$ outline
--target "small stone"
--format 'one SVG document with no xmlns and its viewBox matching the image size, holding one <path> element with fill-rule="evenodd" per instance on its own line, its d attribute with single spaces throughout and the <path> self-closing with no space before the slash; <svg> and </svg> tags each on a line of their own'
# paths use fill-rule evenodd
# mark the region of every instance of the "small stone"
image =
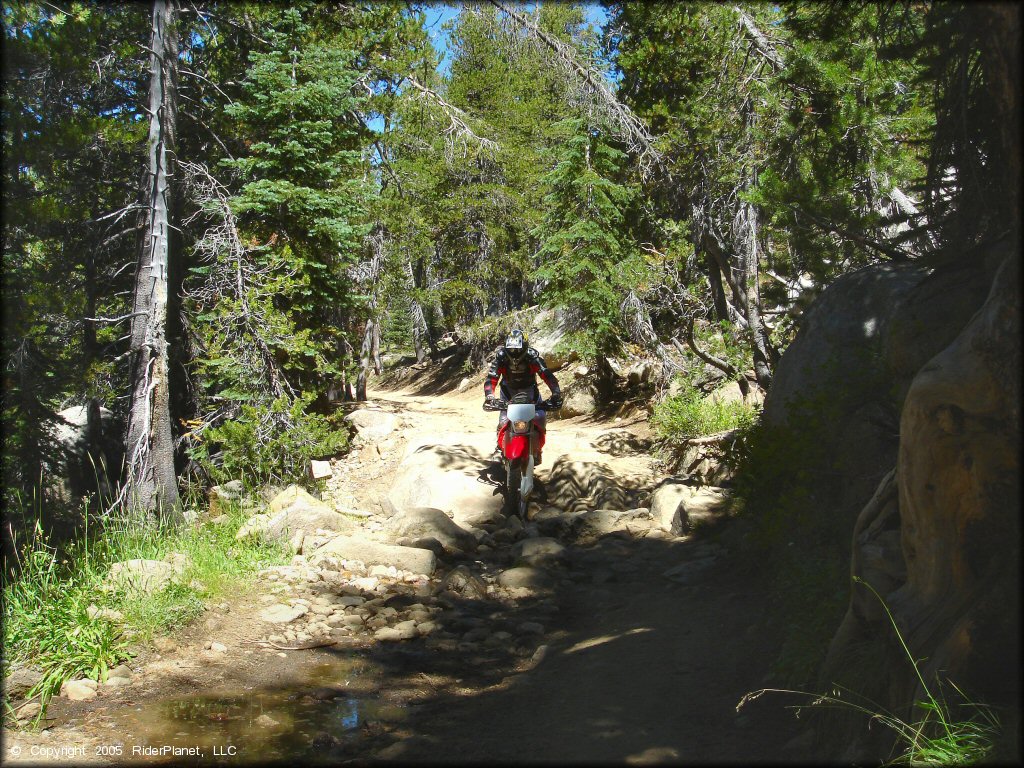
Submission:
<svg viewBox="0 0 1024 768">
<path fill-rule="evenodd" d="M 259 618 L 264 621 L 272 623 L 288 623 L 297 619 L 307 613 L 309 609 L 304 605 L 300 604 L 292 606 L 278 603 L 262 610 L 259 614 Z"/>
<path fill-rule="evenodd" d="M 415 629 L 405 631 L 390 627 L 385 626 L 378 629 L 374 634 L 375 639 L 382 641 L 399 641 L 414 638 L 417 633 Z"/>
<path fill-rule="evenodd" d="M 219 642 L 212 642 L 210 645 L 210 650 L 219 653 L 224 653 L 227 651 L 227 647 L 223 644 Z"/>
<path fill-rule="evenodd" d="M 117 688 L 122 687 L 131 683 L 131 678 L 120 676 L 110 676 L 103 685 L 108 688 Z"/>
<path fill-rule="evenodd" d="M 409 620 L 401 622 L 394 624 L 394 629 L 403 632 L 416 630 L 416 620 Z"/>
<path fill-rule="evenodd" d="M 212 646 L 212 642 L 210 641 L 206 641 L 203 646 L 204 650 L 210 650 Z"/>
<path fill-rule="evenodd" d="M 532 655 L 529 662 L 531 667 L 535 667 L 542 662 L 546 655 L 548 650 L 548 645 L 540 645 Z"/>
<path fill-rule="evenodd" d="M 16 719 L 19 721 L 26 721 L 34 718 L 41 712 L 41 705 L 37 702 L 33 701 L 25 704 L 16 711 Z"/>
<path fill-rule="evenodd" d="M 523 634 L 531 634 L 542 635 L 544 632 L 544 626 L 536 622 L 524 622 L 517 627 L 518 631 Z"/>
<path fill-rule="evenodd" d="M 267 714 L 265 712 L 255 719 L 254 724 L 261 727 L 270 728 L 280 725 L 279 721 L 276 720 Z"/>
<path fill-rule="evenodd" d="M 73 701 L 85 701 L 94 699 L 97 694 L 95 681 L 85 680 L 68 680 L 61 686 L 60 695 Z"/>
</svg>

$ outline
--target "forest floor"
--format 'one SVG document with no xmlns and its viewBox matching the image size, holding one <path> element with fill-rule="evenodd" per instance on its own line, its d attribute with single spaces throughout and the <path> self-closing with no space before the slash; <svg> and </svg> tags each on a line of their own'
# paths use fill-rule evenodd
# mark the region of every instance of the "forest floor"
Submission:
<svg viewBox="0 0 1024 768">
<path fill-rule="evenodd" d="M 281 760 L 338 762 L 361 761 L 628 763 L 791 762 L 807 756 L 786 746 L 802 724 L 785 705 L 800 702 L 767 695 L 736 711 L 745 693 L 764 687 L 779 642 L 762 631 L 773 601 L 754 564 L 743 561 L 735 544 L 739 524 L 731 522 L 690 536 L 635 537 L 627 532 L 567 540 L 564 559 L 551 567 L 546 588 L 481 593 L 476 599 L 444 600 L 453 563 L 445 564 L 414 598 L 437 612 L 436 621 L 459 641 L 429 643 L 425 638 L 383 643 L 369 633 L 324 647 L 295 650 L 260 645 L 270 630 L 257 614 L 282 594 L 282 584 L 262 580 L 132 660 L 132 682 L 82 702 L 53 698 L 43 729 L 4 730 L 3 760 L 10 763 L 242 764 Z M 370 511 L 369 523 L 383 515 L 382 501 L 405 450 L 423 441 L 468 443 L 482 457 L 492 451 L 495 414 L 482 412 L 478 381 L 462 394 L 450 383 L 412 379 L 394 389 L 373 391 L 370 405 L 399 415 L 398 431 L 337 461 L 326 496 L 343 506 Z M 641 446 L 649 444 L 646 420 L 643 415 L 551 420 L 540 483 L 561 456 L 595 460 L 624 482 L 653 484 L 658 475 L 654 460 Z M 461 561 L 462 573 L 479 577 L 512 565 L 508 544 Z M 703 565 L 681 580 L 668 577 L 674 567 L 699 560 Z M 317 598 L 309 585 L 296 584 L 290 594 Z"/>
</svg>

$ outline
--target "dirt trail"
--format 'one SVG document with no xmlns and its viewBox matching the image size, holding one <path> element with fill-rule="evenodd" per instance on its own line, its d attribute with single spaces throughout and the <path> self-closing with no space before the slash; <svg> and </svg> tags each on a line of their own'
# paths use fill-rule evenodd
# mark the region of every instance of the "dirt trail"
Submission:
<svg viewBox="0 0 1024 768">
<path fill-rule="evenodd" d="M 286 651 L 257 644 L 269 631 L 256 614 L 282 586 L 258 582 L 253 591 L 211 610 L 196 625 L 133 661 L 134 683 L 88 702 L 53 701 L 48 730 L 5 732 L 4 761 L 152 763 L 164 760 L 224 764 L 286 759 L 333 762 L 370 759 L 442 762 L 776 762 L 800 756 L 782 749 L 799 724 L 779 703 L 760 700 L 737 714 L 735 706 L 744 693 L 761 687 L 776 646 L 758 630 L 771 599 L 731 550 L 729 526 L 702 537 L 636 537 L 625 531 L 587 537 L 559 529 L 541 535 L 562 535 L 566 548 L 562 562 L 548 566 L 549 588 L 505 593 L 490 586 L 476 594 L 452 595 L 452 570 L 482 587 L 513 563 L 509 542 L 460 561 L 447 562 L 429 584 L 389 595 L 388 605 L 426 604 L 447 640 L 381 643 L 368 634 L 344 639 L 331 647 Z M 400 429 L 339 461 L 325 496 L 340 506 L 367 510 L 369 529 L 381 527 L 383 500 L 400 459 L 422 444 L 461 444 L 482 457 L 492 451 L 495 415 L 481 411 L 478 386 L 465 393 L 430 394 L 410 388 L 378 393 L 369 406 L 400 414 Z M 539 479 L 542 487 L 561 456 L 597 468 L 604 486 L 648 487 L 658 478 L 651 457 L 642 450 L 648 436 L 643 418 L 595 421 L 580 418 L 552 420 Z M 294 585 L 292 594 L 316 598 L 329 589 L 322 583 Z M 682 578 L 666 578 L 666 571 L 697 560 L 701 566 Z M 203 649 L 211 639 L 225 644 L 226 652 Z M 201 757 L 171 751 L 194 747 Z"/>
</svg>

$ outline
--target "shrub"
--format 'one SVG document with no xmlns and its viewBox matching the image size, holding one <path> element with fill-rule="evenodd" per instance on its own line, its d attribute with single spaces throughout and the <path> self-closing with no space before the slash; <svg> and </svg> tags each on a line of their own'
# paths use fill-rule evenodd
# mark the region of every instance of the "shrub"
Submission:
<svg viewBox="0 0 1024 768">
<path fill-rule="evenodd" d="M 652 426 L 660 436 L 669 440 L 677 440 L 710 435 L 736 428 L 749 428 L 756 422 L 758 411 L 757 407 L 736 401 L 715 401 L 709 398 L 703 398 L 698 391 L 692 390 L 682 394 L 668 397 L 656 404 L 651 418 Z"/>
<path fill-rule="evenodd" d="M 263 407 L 242 405 L 239 416 L 205 432 L 203 442 L 191 450 L 191 456 L 207 471 L 214 484 L 242 478 L 250 488 L 269 482 L 293 482 L 304 484 L 310 482 L 307 470 L 310 459 L 320 459 L 344 453 L 349 444 L 349 429 L 334 424 L 330 418 L 319 414 L 306 412 L 309 396 L 294 400 L 280 398 Z"/>
</svg>

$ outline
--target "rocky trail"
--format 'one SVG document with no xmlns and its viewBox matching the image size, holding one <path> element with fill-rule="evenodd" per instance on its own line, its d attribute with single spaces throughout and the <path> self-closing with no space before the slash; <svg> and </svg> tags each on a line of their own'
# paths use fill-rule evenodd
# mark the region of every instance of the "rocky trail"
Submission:
<svg viewBox="0 0 1024 768">
<path fill-rule="evenodd" d="M 231 764 L 284 760 L 336 762 L 376 760 L 447 762 L 775 762 L 800 758 L 793 745 L 799 723 L 778 698 L 765 697 L 736 712 L 743 694 L 762 687 L 777 644 L 760 629 L 771 602 L 751 565 L 737 557 L 735 522 L 712 520 L 689 535 L 673 535 L 673 511 L 649 500 L 659 481 L 643 417 L 552 419 L 529 523 L 501 515 L 500 468 L 489 462 L 496 416 L 481 410 L 478 386 L 432 393 L 424 386 L 381 391 L 351 418 L 360 432 L 358 448 L 333 465 L 322 499 L 344 519 L 341 532 L 311 525 L 290 539 L 297 553 L 290 564 L 264 570 L 251 590 L 208 610 L 206 616 L 125 665 L 118 685 L 103 684 L 87 701 L 54 698 L 44 730 L 5 731 L 4 761 Z M 281 519 L 270 513 L 252 524 L 266 530 Z"/>
</svg>

